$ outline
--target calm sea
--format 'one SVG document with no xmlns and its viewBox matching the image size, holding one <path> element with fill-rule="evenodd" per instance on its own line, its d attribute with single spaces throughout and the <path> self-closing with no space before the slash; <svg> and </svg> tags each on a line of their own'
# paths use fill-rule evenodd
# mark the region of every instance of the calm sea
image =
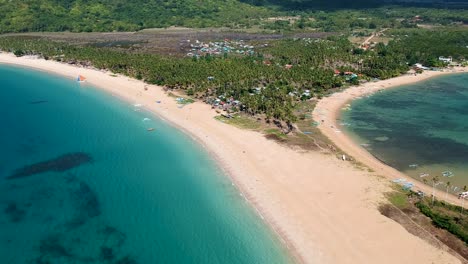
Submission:
<svg viewBox="0 0 468 264">
<path fill-rule="evenodd" d="M 445 190 L 449 181 L 448 189 L 452 192 L 459 192 L 463 186 L 468 185 L 468 74 L 456 74 L 431 79 L 411 85 L 407 85 L 377 93 L 369 97 L 353 101 L 350 111 L 343 111 L 342 120 L 342 125 L 356 140 L 363 147 L 379 159 L 393 167 L 418 180 L 431 183 L 434 176 L 438 176 L 441 182 L 438 187 Z"/>
<path fill-rule="evenodd" d="M 72 80 L 40 72 L 0 65 L 0 234 L 0 262 L 5 264 L 34 263 L 235 263 L 289 263 L 290 259 L 278 239 L 264 223 L 202 148 L 184 134 L 142 110 L 85 84 L 79 84 Z M 153 132 L 146 131 L 149 127 L 156 128 Z"/>
</svg>

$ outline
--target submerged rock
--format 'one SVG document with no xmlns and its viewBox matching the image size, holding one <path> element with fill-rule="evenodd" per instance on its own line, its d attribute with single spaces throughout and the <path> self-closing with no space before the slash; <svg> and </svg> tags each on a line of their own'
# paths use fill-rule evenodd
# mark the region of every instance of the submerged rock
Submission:
<svg viewBox="0 0 468 264">
<path fill-rule="evenodd" d="M 106 246 L 114 248 L 119 248 L 124 244 L 126 239 L 126 235 L 120 231 L 115 228 L 110 226 L 106 226 L 101 230 L 99 230 L 99 234 L 102 234 L 103 238 L 103 241 L 106 241 Z"/>
<path fill-rule="evenodd" d="M 136 260 L 135 260 L 128 256 L 124 257 L 116 261 L 115 264 L 137 264 Z"/>
<path fill-rule="evenodd" d="M 75 194 L 76 201 L 78 205 L 78 211 L 80 212 L 90 218 L 95 217 L 101 214 L 100 205 L 96 194 L 92 190 L 89 185 L 84 182 L 80 182 L 79 187 Z"/>
<path fill-rule="evenodd" d="M 49 101 L 43 100 L 38 100 L 36 101 L 30 101 L 29 104 L 41 104 L 46 103 Z"/>
<path fill-rule="evenodd" d="M 379 136 L 381 137 L 376 137 L 374 140 L 382 142 L 389 140 L 389 137 L 385 136 Z"/>
<path fill-rule="evenodd" d="M 85 153 L 81 152 L 71 153 L 65 154 L 53 159 L 29 165 L 23 167 L 18 169 L 11 175 L 6 179 L 13 179 L 26 177 L 34 175 L 51 171 L 60 172 L 66 171 L 84 164 L 89 163 L 94 161 L 91 156 Z"/>
<path fill-rule="evenodd" d="M 39 251 L 41 254 L 41 258 L 46 257 L 58 258 L 62 258 L 64 257 L 68 258 L 72 257 L 72 255 L 62 244 L 62 242 L 57 235 L 52 235 L 40 241 Z"/>
<path fill-rule="evenodd" d="M 85 224 L 87 219 L 81 215 L 80 215 L 73 218 L 64 224 L 64 225 L 66 229 L 71 230 L 77 229 L 84 225 Z"/>
<path fill-rule="evenodd" d="M 85 224 L 89 220 L 100 215 L 101 211 L 100 203 L 96 194 L 87 183 L 83 181 L 79 181 L 73 176 L 71 182 L 69 177 L 64 179 L 73 185 L 73 187 L 70 191 L 70 197 L 72 201 L 73 205 L 75 209 L 75 215 L 71 219 L 67 221 L 64 225 L 68 230 L 73 230 L 79 228 Z"/>
<path fill-rule="evenodd" d="M 105 246 L 101 246 L 100 251 L 100 259 L 104 261 L 110 261 L 114 259 L 115 258 L 114 254 L 113 249 Z"/>
<path fill-rule="evenodd" d="M 19 208 L 15 202 L 10 202 L 6 208 L 5 207 L 4 213 L 7 215 L 11 222 L 17 223 L 21 221 L 24 218 L 26 211 Z"/>
</svg>

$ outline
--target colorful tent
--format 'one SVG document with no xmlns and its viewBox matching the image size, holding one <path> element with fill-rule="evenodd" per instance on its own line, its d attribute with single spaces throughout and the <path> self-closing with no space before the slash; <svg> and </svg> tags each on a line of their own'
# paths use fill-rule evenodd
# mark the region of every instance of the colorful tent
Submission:
<svg viewBox="0 0 468 264">
<path fill-rule="evenodd" d="M 77 77 L 77 81 L 80 82 L 84 82 L 86 79 L 84 76 L 80 75 Z"/>
</svg>

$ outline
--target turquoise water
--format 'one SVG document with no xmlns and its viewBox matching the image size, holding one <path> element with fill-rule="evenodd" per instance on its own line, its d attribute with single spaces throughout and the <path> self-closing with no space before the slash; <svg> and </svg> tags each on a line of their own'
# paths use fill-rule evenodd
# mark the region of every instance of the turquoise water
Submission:
<svg viewBox="0 0 468 264">
<path fill-rule="evenodd" d="M 79 84 L 72 80 L 35 71 L 0 65 L 0 160 L 0 253 L 1 263 L 252 263 L 287 263 L 291 261 L 276 236 L 265 225 L 250 206 L 202 148 L 182 133 L 146 112 L 85 84 Z M 146 132 L 149 127 L 157 128 L 152 132 Z"/>
<path fill-rule="evenodd" d="M 418 180 L 431 182 L 434 176 L 438 176 L 443 183 L 438 186 L 446 191 L 446 183 L 450 182 L 449 191 L 458 192 L 464 185 L 468 185 L 468 74 L 457 74 L 435 78 L 411 85 L 403 86 L 377 93 L 367 98 L 356 100 L 352 102 L 350 111 L 344 111 L 342 116 L 343 126 L 360 144 L 380 160 Z M 441 174 L 447 170 L 454 174 L 450 177 L 445 177 Z"/>
</svg>

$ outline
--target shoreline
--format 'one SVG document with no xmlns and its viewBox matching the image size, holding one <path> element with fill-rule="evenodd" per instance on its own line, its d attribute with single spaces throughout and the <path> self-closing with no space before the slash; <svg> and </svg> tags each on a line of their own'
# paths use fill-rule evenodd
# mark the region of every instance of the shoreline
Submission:
<svg viewBox="0 0 468 264">
<path fill-rule="evenodd" d="M 200 136 L 179 124 L 176 121 L 166 118 L 165 115 L 146 106 L 148 105 L 143 105 L 142 108 L 153 115 L 165 122 L 176 129 L 181 131 L 202 147 L 213 160 L 222 172 L 224 176 L 228 177 L 239 192 L 241 199 L 244 199 L 249 205 L 255 214 L 259 216 L 261 221 L 271 230 L 281 244 L 283 252 L 289 255 L 288 257 L 298 263 L 306 263 L 300 254 L 296 250 L 293 244 L 276 223 L 272 222 L 270 218 L 265 214 L 261 206 L 254 201 L 252 195 L 244 189 L 246 188 L 234 175 L 228 163 L 218 153 L 208 146 L 206 142 Z M 51 70 L 47 70 L 38 67 L 16 63 L 9 61 L 8 62 L 2 61 L 2 56 L 5 53 L 0 52 L 0 65 L 3 63 L 44 72 L 50 74 L 52 74 L 67 78 L 73 78 L 74 76 L 68 75 Z M 127 97 L 120 94 L 110 93 L 110 95 L 116 97 L 132 106 L 132 101 Z M 100 83 L 91 81 L 90 84 L 94 87 L 109 92 L 107 88 Z M 89 70 L 89 68 L 79 67 L 69 65 L 62 63 L 57 63 L 60 64 L 70 66 L 79 69 L 84 69 Z M 104 74 L 114 74 L 109 71 L 102 71 L 95 69 L 90 69 L 92 70 L 101 72 Z M 161 86 L 147 84 L 142 82 L 145 86 L 152 86 L 162 90 Z M 117 77 L 130 79 L 129 77 L 121 75 L 117 75 Z M 43 60 L 32 57 L 31 60 Z M 167 94 L 165 99 L 171 99 Z M 132 80 L 140 82 L 142 81 Z"/>
<path fill-rule="evenodd" d="M 398 224 L 380 214 L 376 207 L 384 200 L 383 193 L 389 189 L 389 185 L 373 175 L 358 169 L 329 155 L 316 152 L 302 152 L 285 147 L 267 139 L 257 132 L 242 130 L 215 120 L 216 113 L 207 104 L 196 102 L 179 109 L 174 99 L 166 94 L 161 87 L 152 85 L 120 75 L 113 77 L 111 72 L 78 67 L 52 61 L 28 57 L 17 58 L 10 54 L 0 53 L 0 63 L 36 69 L 74 79 L 79 74 L 84 75 L 90 84 L 133 104 L 140 103 L 144 108 L 175 127 L 183 131 L 203 146 L 218 164 L 221 169 L 232 181 L 264 222 L 277 234 L 278 240 L 284 244 L 284 248 L 295 261 L 302 263 L 385 263 L 413 263 L 417 261 L 424 263 L 460 263 L 460 261 L 442 249 L 434 247 L 421 239 L 410 234 Z M 160 100 L 162 104 L 156 104 L 155 100 Z M 146 85 L 148 91 L 143 90 Z M 396 251 L 400 254 L 391 254 Z"/>
<path fill-rule="evenodd" d="M 432 187 L 397 170 L 377 158 L 365 149 L 360 146 L 345 131 L 337 132 L 340 128 L 339 121 L 341 118 L 341 112 L 342 108 L 354 100 L 366 96 L 370 96 L 379 91 L 396 88 L 404 85 L 408 85 L 446 75 L 468 73 L 468 68 L 458 67 L 441 71 L 425 71 L 419 75 L 407 74 L 386 80 L 382 80 L 375 82 L 368 82 L 358 86 L 351 87 L 341 92 L 335 93 L 328 97 L 322 98 L 317 104 L 313 112 L 313 117 L 317 122 L 322 121 L 319 130 L 344 152 L 376 172 L 391 180 L 402 178 L 408 178 L 413 180 L 415 189 L 420 189 L 428 195 L 432 195 Z M 461 202 L 452 194 L 445 200 L 445 192 L 436 189 L 435 194 L 439 200 L 444 200 L 453 204 L 461 206 Z"/>
</svg>

